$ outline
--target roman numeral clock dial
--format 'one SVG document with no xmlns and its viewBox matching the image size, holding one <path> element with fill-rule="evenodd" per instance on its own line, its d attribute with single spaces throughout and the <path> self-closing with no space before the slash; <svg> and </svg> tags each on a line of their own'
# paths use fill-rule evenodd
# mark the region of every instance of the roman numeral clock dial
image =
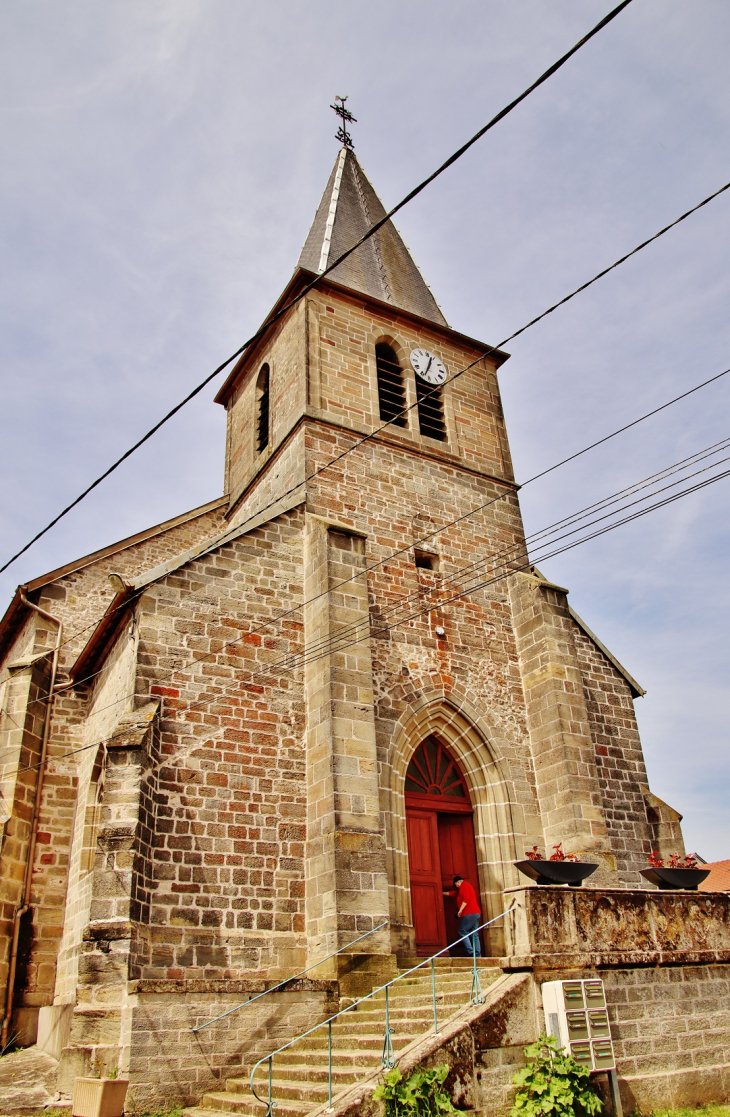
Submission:
<svg viewBox="0 0 730 1117">
<path fill-rule="evenodd" d="M 447 370 L 444 364 L 437 356 L 422 348 L 418 348 L 411 351 L 410 360 L 415 373 L 422 380 L 432 385 L 438 385 L 443 384 L 447 377 Z"/>
</svg>

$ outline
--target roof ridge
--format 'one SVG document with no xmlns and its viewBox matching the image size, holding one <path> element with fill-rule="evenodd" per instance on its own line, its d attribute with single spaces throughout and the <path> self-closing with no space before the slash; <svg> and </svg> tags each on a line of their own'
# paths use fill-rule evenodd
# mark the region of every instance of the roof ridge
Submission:
<svg viewBox="0 0 730 1117">
<path fill-rule="evenodd" d="M 318 272 L 322 273 L 327 268 L 333 227 L 336 215 L 337 205 L 347 149 L 343 147 L 339 156 L 333 185 L 320 258 Z"/>
</svg>

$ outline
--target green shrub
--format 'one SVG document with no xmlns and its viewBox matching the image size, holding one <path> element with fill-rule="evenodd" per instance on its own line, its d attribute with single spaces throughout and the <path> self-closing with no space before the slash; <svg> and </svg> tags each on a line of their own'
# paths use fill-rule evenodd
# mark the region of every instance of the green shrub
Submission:
<svg viewBox="0 0 730 1117">
<path fill-rule="evenodd" d="M 602 1102 L 590 1086 L 589 1071 L 561 1049 L 555 1037 L 542 1034 L 537 1042 L 525 1048 L 525 1055 L 528 1060 L 527 1065 L 512 1077 L 512 1081 L 518 1088 L 511 1113 L 513 1117 L 573 1117 L 583 1115 L 590 1117 L 602 1109 Z"/>
<path fill-rule="evenodd" d="M 373 1100 L 384 1100 L 386 1117 L 438 1117 L 457 1112 L 447 1091 L 441 1088 L 448 1074 L 449 1066 L 445 1064 L 429 1070 L 416 1070 L 405 1081 L 399 1068 L 395 1068 L 384 1075 L 384 1080 L 374 1091 Z"/>
</svg>

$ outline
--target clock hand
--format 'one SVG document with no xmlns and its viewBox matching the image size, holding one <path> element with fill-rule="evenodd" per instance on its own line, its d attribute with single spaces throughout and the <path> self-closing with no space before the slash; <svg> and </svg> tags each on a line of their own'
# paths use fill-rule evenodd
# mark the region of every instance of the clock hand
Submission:
<svg viewBox="0 0 730 1117">
<path fill-rule="evenodd" d="M 422 374 L 424 378 L 428 375 L 428 371 L 434 358 L 432 354 L 429 358 L 427 365 L 425 369 Z"/>
</svg>

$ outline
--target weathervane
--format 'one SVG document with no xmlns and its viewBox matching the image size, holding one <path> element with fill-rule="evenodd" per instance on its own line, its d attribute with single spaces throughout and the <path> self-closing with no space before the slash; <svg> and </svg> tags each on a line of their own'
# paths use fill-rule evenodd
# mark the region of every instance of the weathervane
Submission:
<svg viewBox="0 0 730 1117">
<path fill-rule="evenodd" d="M 346 126 L 348 122 L 357 122 L 356 118 L 345 108 L 345 103 L 348 98 L 346 94 L 345 96 L 335 95 L 335 103 L 330 106 L 341 119 L 342 122 L 336 134 L 336 138 L 342 143 L 344 147 L 354 151 L 354 147 L 351 136 L 348 132 Z"/>
</svg>

